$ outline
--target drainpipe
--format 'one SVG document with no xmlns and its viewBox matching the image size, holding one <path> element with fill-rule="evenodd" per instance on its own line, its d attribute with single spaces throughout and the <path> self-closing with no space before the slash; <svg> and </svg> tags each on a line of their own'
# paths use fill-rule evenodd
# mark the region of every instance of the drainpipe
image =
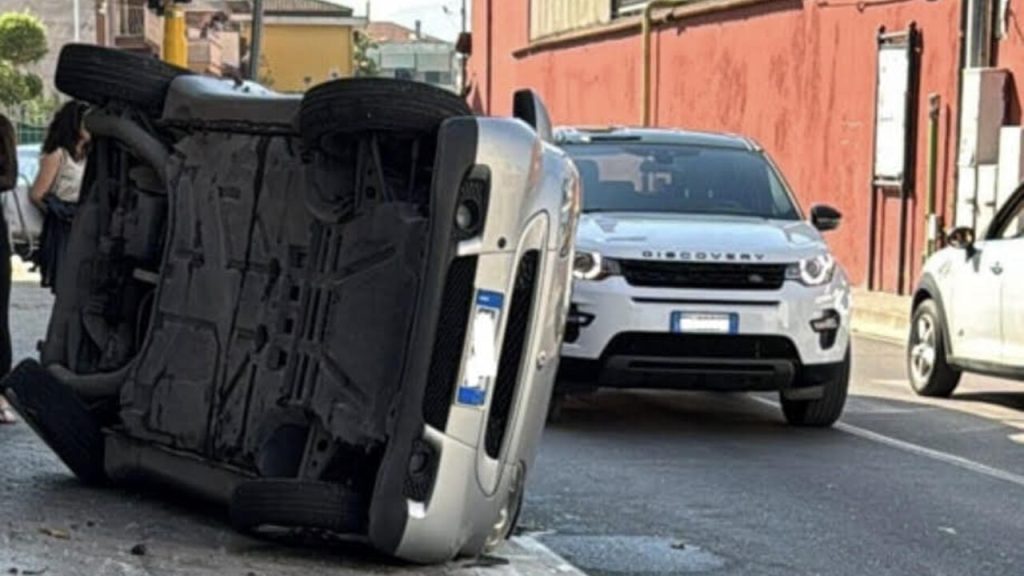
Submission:
<svg viewBox="0 0 1024 576">
<path fill-rule="evenodd" d="M 937 189 L 938 151 L 938 133 L 940 114 L 940 96 L 933 92 L 929 97 L 928 155 L 927 160 L 927 204 L 925 225 L 927 242 L 923 262 L 936 251 L 939 227 L 936 211 Z"/>
<path fill-rule="evenodd" d="M 643 66 L 642 91 L 642 125 L 646 127 L 651 125 L 652 56 L 651 43 L 653 30 L 655 25 L 654 18 L 654 12 L 659 9 L 676 8 L 693 0 L 651 0 L 645 7 L 642 18 Z"/>
</svg>

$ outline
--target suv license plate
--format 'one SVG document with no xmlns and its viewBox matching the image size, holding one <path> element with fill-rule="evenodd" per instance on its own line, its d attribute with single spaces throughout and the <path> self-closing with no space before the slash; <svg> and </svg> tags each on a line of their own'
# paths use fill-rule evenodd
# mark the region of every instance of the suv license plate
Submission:
<svg viewBox="0 0 1024 576">
<path fill-rule="evenodd" d="M 671 331 L 678 333 L 723 334 L 734 334 L 738 333 L 739 324 L 738 313 L 704 313 L 674 312 L 671 319 Z"/>
</svg>

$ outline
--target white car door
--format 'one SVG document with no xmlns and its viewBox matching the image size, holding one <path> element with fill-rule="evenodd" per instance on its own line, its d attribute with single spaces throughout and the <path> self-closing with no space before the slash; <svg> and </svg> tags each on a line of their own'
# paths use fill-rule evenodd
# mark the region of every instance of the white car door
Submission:
<svg viewBox="0 0 1024 576">
<path fill-rule="evenodd" d="M 946 318 L 949 323 L 951 346 L 951 356 L 958 360 L 992 363 L 999 363 L 1002 358 L 1002 323 L 1000 317 L 1001 297 L 1000 280 L 1007 257 L 1005 250 L 998 241 L 983 241 L 968 250 L 961 250 L 953 255 L 954 261 L 951 276 L 952 297 L 944 302 Z"/>
<path fill-rule="evenodd" d="M 997 267 L 1001 291 L 1001 319 L 1003 339 L 1001 348 L 1002 354 L 1000 361 L 1002 365 L 1012 367 L 1024 367 L 1024 187 L 1008 201 L 994 221 L 989 237 L 989 243 L 999 245 L 998 259 L 992 263 Z"/>
</svg>

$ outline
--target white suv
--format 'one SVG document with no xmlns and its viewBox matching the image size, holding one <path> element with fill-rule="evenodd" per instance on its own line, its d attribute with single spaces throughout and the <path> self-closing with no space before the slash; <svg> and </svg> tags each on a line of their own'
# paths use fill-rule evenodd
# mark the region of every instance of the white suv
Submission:
<svg viewBox="0 0 1024 576">
<path fill-rule="evenodd" d="M 929 259 L 915 295 L 908 349 L 908 366 L 912 387 L 920 396 L 949 397 L 958 385 L 962 370 L 1024 380 L 1024 224 L 1024 185 L 1021 185 L 999 212 L 982 239 L 976 242 L 973 231 L 967 227 L 952 230 L 948 239 L 949 247 L 938 252 Z"/>
<path fill-rule="evenodd" d="M 850 368 L 849 283 L 819 232 L 837 228 L 841 215 L 825 205 L 814 208 L 808 222 L 778 171 L 763 150 L 746 138 L 672 130 L 616 129 L 561 129 L 556 140 L 573 158 L 580 172 L 584 198 L 584 213 L 577 236 L 576 279 L 560 370 L 559 393 L 607 387 L 654 388 L 724 391 L 780 391 L 783 410 L 788 423 L 805 426 L 829 426 L 839 418 L 846 400 Z"/>
</svg>

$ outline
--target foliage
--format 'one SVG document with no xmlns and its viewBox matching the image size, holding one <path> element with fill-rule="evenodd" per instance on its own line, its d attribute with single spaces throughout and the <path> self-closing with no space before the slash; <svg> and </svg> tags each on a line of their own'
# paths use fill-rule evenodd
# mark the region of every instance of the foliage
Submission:
<svg viewBox="0 0 1024 576">
<path fill-rule="evenodd" d="M 47 42 L 45 28 L 40 20 L 31 14 L 13 12 L 0 15 L 0 104 L 11 105 L 27 102 L 40 96 L 43 88 L 41 79 L 36 75 L 20 68 L 38 61 L 47 54 Z"/>
<path fill-rule="evenodd" d="M 11 12 L 0 15 L 0 59 L 16 67 L 39 62 L 48 52 L 46 32 L 44 25 L 36 16 L 28 13 Z"/>
<path fill-rule="evenodd" d="M 379 72 L 379 67 L 377 62 L 372 56 L 371 52 L 378 48 L 378 46 L 369 35 L 361 31 L 356 31 L 354 42 L 354 71 L 356 77 L 370 77 L 377 76 Z"/>
</svg>

